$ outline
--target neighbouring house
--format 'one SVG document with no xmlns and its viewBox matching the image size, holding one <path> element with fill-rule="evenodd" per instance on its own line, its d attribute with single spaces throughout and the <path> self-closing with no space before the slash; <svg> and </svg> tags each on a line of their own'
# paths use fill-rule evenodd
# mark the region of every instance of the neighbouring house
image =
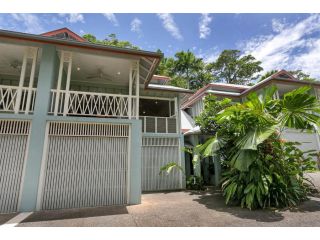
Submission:
<svg viewBox="0 0 320 240">
<path fill-rule="evenodd" d="M 220 83 L 211 83 L 198 90 L 197 92 L 191 95 L 182 103 L 181 112 L 181 125 L 185 138 L 185 146 L 192 147 L 204 142 L 208 136 L 202 135 L 199 127 L 195 125 L 194 119 L 201 113 L 204 107 L 203 102 L 204 98 L 209 94 L 216 95 L 217 99 L 230 98 L 234 102 L 240 102 L 244 100 L 249 93 L 254 92 L 261 93 L 264 88 L 274 85 L 278 88 L 274 98 L 282 98 L 284 94 L 288 92 L 303 86 L 310 86 L 311 88 L 310 93 L 320 99 L 320 82 L 301 81 L 297 79 L 288 72 L 283 69 L 253 86 L 249 86 Z M 186 153 L 185 159 L 186 175 L 189 176 L 195 174 L 202 175 L 206 184 L 216 184 L 219 179 L 220 169 L 219 162 L 211 158 L 204 159 L 199 168 L 193 169 L 192 165 L 192 154 Z M 320 151 L 320 142 L 319 135 L 316 133 L 303 132 L 292 129 L 285 129 L 284 138 L 301 143 L 300 148 L 305 151 L 310 150 Z"/>
<path fill-rule="evenodd" d="M 178 170 L 168 176 L 159 174 L 160 167 L 169 162 L 175 162 L 184 166 L 184 154 L 181 150 L 185 144 L 180 125 L 180 101 L 190 90 L 164 85 L 170 78 L 153 75 L 162 57 L 159 53 L 100 45 L 91 43 L 66 28 L 38 35 L 0 30 L 0 212 L 32 211 L 41 210 L 129 204 L 139 204 L 141 200 L 141 192 L 185 188 L 184 175 Z"/>
</svg>

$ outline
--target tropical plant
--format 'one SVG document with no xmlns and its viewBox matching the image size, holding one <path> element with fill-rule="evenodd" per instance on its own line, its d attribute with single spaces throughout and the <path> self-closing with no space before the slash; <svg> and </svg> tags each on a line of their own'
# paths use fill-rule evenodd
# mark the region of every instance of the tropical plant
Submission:
<svg viewBox="0 0 320 240">
<path fill-rule="evenodd" d="M 216 115 L 214 119 L 216 124 L 214 136 L 205 142 L 200 149 L 201 154 L 205 157 L 210 156 L 219 156 L 224 169 L 222 181 L 222 188 L 227 204 L 231 202 L 239 204 L 243 207 L 251 208 L 277 207 L 294 206 L 306 198 L 309 188 L 306 184 L 303 172 L 314 167 L 311 157 L 300 151 L 294 143 L 287 142 L 282 139 L 282 133 L 287 128 L 292 128 L 309 131 L 318 131 L 320 117 L 320 107 L 316 97 L 309 94 L 310 87 L 303 87 L 285 94 L 283 99 L 273 99 L 276 87 L 271 87 L 264 90 L 263 94 L 251 93 L 244 103 L 238 103 L 226 108 Z"/>
</svg>

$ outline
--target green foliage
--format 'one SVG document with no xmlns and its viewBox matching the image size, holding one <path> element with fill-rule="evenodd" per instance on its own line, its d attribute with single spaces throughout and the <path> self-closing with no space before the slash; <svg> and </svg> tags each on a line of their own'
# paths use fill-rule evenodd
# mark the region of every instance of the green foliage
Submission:
<svg viewBox="0 0 320 240">
<path fill-rule="evenodd" d="M 200 127 L 202 133 L 205 134 L 210 135 L 214 135 L 221 126 L 217 124 L 215 118 L 218 113 L 224 109 L 232 105 L 231 99 L 226 98 L 220 101 L 218 101 L 216 96 L 210 94 L 206 96 L 204 103 L 204 110 L 200 115 L 195 118 L 195 121 L 196 125 Z"/>
<path fill-rule="evenodd" d="M 140 48 L 127 41 L 122 41 L 117 38 L 116 34 L 110 34 L 103 40 L 98 40 L 94 35 L 90 34 L 86 34 L 82 36 L 84 38 L 90 42 L 92 43 L 105 45 L 118 47 L 125 48 L 138 49 Z"/>
<path fill-rule="evenodd" d="M 187 178 L 186 183 L 186 188 L 192 190 L 202 190 L 206 189 L 204 187 L 204 182 L 202 177 L 196 176 L 191 176 Z"/>
<path fill-rule="evenodd" d="M 261 66 L 261 62 L 256 60 L 252 55 L 245 55 L 243 56 L 239 50 L 224 50 L 219 56 L 217 60 L 206 67 L 215 76 L 219 79 L 227 83 L 234 84 L 245 84 L 249 82 L 257 79 L 258 77 L 257 73 L 258 73 L 264 69 Z"/>
<path fill-rule="evenodd" d="M 274 74 L 278 72 L 278 70 L 271 70 L 269 71 L 268 71 L 262 75 L 258 81 L 259 82 L 264 80 Z"/>
<path fill-rule="evenodd" d="M 192 89 L 198 89 L 210 82 L 214 79 L 211 73 L 207 71 L 206 66 L 202 59 L 195 56 L 192 52 L 188 50 L 189 51 L 183 51 L 177 52 L 173 58 L 163 58 L 159 65 L 158 70 L 157 68 L 156 74 L 162 75 L 169 76 L 173 79 L 169 83 L 170 85 Z"/>
<path fill-rule="evenodd" d="M 211 129 L 215 135 L 199 148 L 203 157 L 218 155 L 225 170 L 222 182 L 222 188 L 227 203 L 232 202 L 251 209 L 254 208 L 294 206 L 305 199 L 310 188 L 303 177 L 303 172 L 315 169 L 310 154 L 305 154 L 297 148 L 295 143 L 287 142 L 281 139 L 281 133 L 287 127 L 303 130 L 318 131 L 320 119 L 320 107 L 316 98 L 309 94 L 310 87 L 303 87 L 285 94 L 283 99 L 273 99 L 276 88 L 272 87 L 264 90 L 263 94 L 251 93 L 245 102 L 232 105 L 219 112 L 211 120 L 215 123 Z M 211 97 L 205 99 L 205 106 L 221 106 L 221 102 Z M 202 116 L 205 117 L 211 109 L 205 108 Z M 197 122 L 206 123 L 204 119 Z"/>
<path fill-rule="evenodd" d="M 314 169 L 315 163 L 309 154 L 305 157 L 303 152 L 296 147 L 296 143 L 284 142 L 276 137 L 268 139 L 270 141 L 263 142 L 259 147 L 258 155 L 253 164 L 251 164 L 247 171 L 242 171 L 235 168 L 229 168 L 223 173 L 222 184 L 222 190 L 226 200 L 226 204 L 232 203 L 251 209 L 271 207 L 281 208 L 286 207 L 292 207 L 297 205 L 302 201 L 306 199 L 307 195 L 310 191 L 310 187 L 306 184 L 306 180 L 303 176 L 303 172 Z"/>
<path fill-rule="evenodd" d="M 159 175 L 161 175 L 164 171 L 168 176 L 174 168 L 175 169 L 176 169 L 180 171 L 184 174 L 184 171 L 182 167 L 178 164 L 174 162 L 171 162 L 167 164 L 160 168 L 160 170 Z"/>
</svg>

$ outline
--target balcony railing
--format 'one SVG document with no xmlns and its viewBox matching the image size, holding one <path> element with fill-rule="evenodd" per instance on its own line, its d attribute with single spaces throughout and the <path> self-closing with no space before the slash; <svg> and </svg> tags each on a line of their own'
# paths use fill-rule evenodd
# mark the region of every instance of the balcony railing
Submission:
<svg viewBox="0 0 320 240">
<path fill-rule="evenodd" d="M 60 90 L 59 92 L 56 90 L 51 90 L 51 102 L 49 110 L 49 114 L 60 115 L 90 116 L 101 117 L 107 117 L 128 118 L 130 114 L 129 105 L 129 96 L 127 95 L 114 94 L 102 93 L 84 92 L 76 91 L 68 91 Z M 131 116 L 134 117 L 135 115 L 134 107 L 135 102 L 135 98 L 133 95 L 131 103 L 132 105 Z"/>
<path fill-rule="evenodd" d="M 5 113 L 32 113 L 34 109 L 35 100 L 36 96 L 36 88 L 32 88 L 24 87 L 20 88 L 17 86 L 12 86 L 0 85 L 0 112 Z"/>
<path fill-rule="evenodd" d="M 142 120 L 142 129 L 143 133 L 177 133 L 177 120 L 175 116 L 167 117 L 144 116 L 140 116 L 139 119 Z"/>
</svg>

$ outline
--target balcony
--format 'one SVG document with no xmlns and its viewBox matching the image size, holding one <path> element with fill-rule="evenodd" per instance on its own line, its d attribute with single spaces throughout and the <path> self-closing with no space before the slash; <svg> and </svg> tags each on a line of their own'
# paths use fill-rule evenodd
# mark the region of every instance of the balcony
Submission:
<svg viewBox="0 0 320 240">
<path fill-rule="evenodd" d="M 24 87 L 19 88 L 18 86 L 12 86 L 0 85 L 0 113 L 22 113 L 26 114 L 33 113 L 36 95 L 36 88 L 32 88 Z"/>
<path fill-rule="evenodd" d="M 76 116 L 98 117 L 111 118 L 126 118 L 137 117 L 134 110 L 136 96 L 131 96 L 131 108 L 130 105 L 130 96 L 126 95 L 103 93 L 84 92 L 80 91 L 51 90 L 51 102 L 48 113 L 53 115 Z"/>
</svg>

